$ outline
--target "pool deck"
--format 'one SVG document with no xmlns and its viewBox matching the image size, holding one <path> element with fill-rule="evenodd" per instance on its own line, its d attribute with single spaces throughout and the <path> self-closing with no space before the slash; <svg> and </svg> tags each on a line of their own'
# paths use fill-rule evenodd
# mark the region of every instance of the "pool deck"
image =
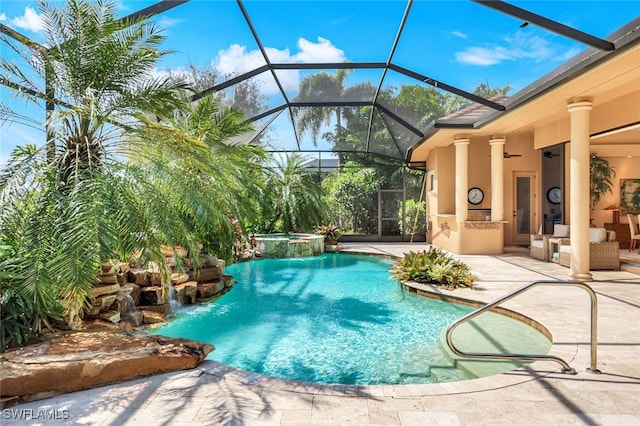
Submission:
<svg viewBox="0 0 640 426">
<path fill-rule="evenodd" d="M 517 370 L 495 376 L 458 382 L 422 385 L 372 386 L 319 385 L 271 378 L 230 368 L 212 361 L 206 361 L 193 370 L 170 373 L 59 396 L 12 407 L 28 416 L 57 414 L 60 420 L 18 420 L 12 412 L 3 411 L 1 424 L 174 425 L 307 425 L 311 424 L 398 425 L 510 425 L 519 423 L 529 425 L 640 425 L 640 275 L 622 271 L 594 271 L 591 285 L 598 295 L 598 364 L 601 374 L 586 372 L 590 362 L 589 339 L 590 308 L 588 295 L 581 288 L 541 286 L 505 303 L 506 307 L 533 318 L 548 328 L 553 335 L 554 343 L 551 352 L 567 360 L 578 373 L 574 375 L 562 374 L 559 364 L 539 361 Z M 468 264 L 479 278 L 477 288 L 442 292 L 463 298 L 489 302 L 530 281 L 548 279 L 567 280 L 568 269 L 552 263 L 541 262 L 527 256 L 527 251 L 512 249 L 502 256 L 456 256 Z M 406 252 L 427 249 L 426 243 L 353 244 L 344 244 L 344 251 L 400 256 Z"/>
</svg>

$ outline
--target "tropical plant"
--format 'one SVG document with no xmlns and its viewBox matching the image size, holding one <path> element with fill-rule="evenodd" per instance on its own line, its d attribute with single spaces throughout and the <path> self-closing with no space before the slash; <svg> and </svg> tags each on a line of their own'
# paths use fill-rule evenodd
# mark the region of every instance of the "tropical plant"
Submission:
<svg viewBox="0 0 640 426">
<path fill-rule="evenodd" d="M 305 231 L 312 230 L 325 219 L 325 208 L 322 198 L 322 188 L 315 180 L 310 171 L 305 165 L 305 157 L 298 153 L 291 153 L 276 161 L 271 174 L 267 179 L 266 184 L 270 191 L 271 208 L 268 227 L 270 231 L 292 232 L 300 230 Z"/>
<path fill-rule="evenodd" d="M 135 254 L 141 264 L 152 262 L 164 268 L 162 245 L 186 247 L 197 266 L 200 241 L 205 235 L 211 240 L 227 237 L 231 228 L 222 218 L 243 209 L 233 194 L 242 181 L 242 171 L 247 163 L 239 160 L 247 151 L 224 146 L 219 143 L 247 128 L 237 124 L 239 116 L 235 113 L 216 114 L 216 105 L 204 103 L 205 111 L 184 110 L 185 84 L 154 76 L 158 60 L 167 53 L 159 49 L 163 39 L 158 27 L 145 18 L 123 21 L 116 17 L 116 3 L 70 0 L 59 10 L 44 2 L 40 4 L 48 49 L 30 42 L 26 55 L 40 79 L 31 78 L 16 65 L 3 59 L 0 65 L 4 73 L 20 83 L 8 86 L 33 103 L 45 98 L 58 107 L 47 119 L 48 141 L 44 148 L 24 147 L 16 149 L 0 174 L 0 235 L 4 235 L 15 249 L 9 271 L 17 277 L 10 287 L 14 293 L 34 304 L 30 311 L 54 313 L 62 305 L 67 322 L 74 323 L 91 300 L 93 287 L 103 261 L 115 258 L 126 259 Z"/>
<path fill-rule="evenodd" d="M 16 268 L 18 261 L 15 249 L 4 241 L 0 241 L 0 352 L 4 352 L 9 347 L 24 344 L 35 339 L 44 328 L 50 328 L 50 322 L 58 319 L 61 312 L 60 305 L 56 293 L 52 291 L 42 294 L 40 300 L 34 300 L 20 290 L 19 285 L 23 277 L 12 272 Z"/>
<path fill-rule="evenodd" d="M 234 139 L 252 129 L 238 110 L 221 106 L 222 100 L 210 93 L 187 108 L 178 111 L 167 120 L 168 126 L 151 124 L 140 136 L 149 139 L 149 144 L 153 150 L 153 141 L 166 138 L 168 143 L 177 138 L 192 138 L 194 144 L 203 145 L 209 148 L 200 154 L 199 162 L 193 162 L 189 156 L 166 158 L 162 161 L 156 161 L 163 153 L 156 154 L 156 159 L 148 165 L 150 170 L 149 177 L 157 187 L 170 189 L 166 196 L 171 197 L 178 206 L 186 201 L 190 206 L 197 207 L 197 212 L 185 207 L 180 208 L 184 221 L 204 246 L 205 251 L 230 260 L 237 233 L 231 218 L 249 219 L 256 218 L 265 207 L 262 203 L 266 198 L 265 179 L 263 164 L 266 159 L 266 153 L 261 147 Z M 198 188 L 197 194 L 188 188 Z M 190 187 L 180 188 L 181 183 Z M 174 172 L 186 175 L 179 177 Z M 193 195 L 196 199 L 186 199 Z"/>
<path fill-rule="evenodd" d="M 441 285 L 449 289 L 462 288 L 472 288 L 477 277 L 471 273 L 469 266 L 463 262 L 455 259 L 449 254 L 440 248 L 434 247 L 430 247 L 430 249 L 419 252 L 412 252 L 406 253 L 404 257 L 398 260 L 390 271 L 395 278 L 400 281 L 411 281 L 424 283 Z"/>
<path fill-rule="evenodd" d="M 590 160 L 590 192 L 591 196 L 590 201 L 591 210 L 594 210 L 604 194 L 612 192 L 613 182 L 612 180 L 615 175 L 615 170 L 611 167 L 606 159 L 600 157 L 595 154 L 592 154 Z"/>
<path fill-rule="evenodd" d="M 371 233 L 375 231 L 377 225 L 375 221 L 377 204 L 375 197 L 379 185 L 383 183 L 376 169 L 362 166 L 354 162 L 347 162 L 341 170 L 337 170 L 328 175 L 322 183 L 326 193 L 325 201 L 330 215 L 329 219 L 345 232 L 360 233 Z M 372 223 L 370 219 L 374 218 Z"/>
<path fill-rule="evenodd" d="M 215 93 L 215 97 L 219 99 L 222 107 L 232 107 L 243 112 L 245 116 L 250 118 L 258 115 L 268 109 L 268 97 L 261 91 L 260 84 L 255 80 L 247 79 L 233 85 L 231 91 L 226 90 Z M 225 77 L 218 72 L 213 63 L 206 66 L 199 66 L 191 62 L 185 69 L 167 70 L 170 80 L 187 83 L 192 90 L 196 93 L 194 97 L 198 100 L 208 94 L 213 93 L 213 87 L 224 81 L 238 76 L 230 75 Z M 271 129 L 268 127 L 253 137 L 252 144 L 266 147 L 271 141 Z"/>
<path fill-rule="evenodd" d="M 331 224 L 329 225 L 324 225 L 317 228 L 316 234 L 324 236 L 326 242 L 334 243 L 335 244 L 341 236 L 342 234 L 338 228 Z"/>
<path fill-rule="evenodd" d="M 404 232 L 409 235 L 421 233 L 426 233 L 426 206 L 424 201 L 420 202 L 410 199 L 405 202 L 405 213 L 406 219 L 405 219 L 407 228 Z M 400 207 L 398 214 L 398 217 L 402 218 L 402 210 Z M 402 227 L 402 219 L 399 219 L 399 226 Z"/>
</svg>

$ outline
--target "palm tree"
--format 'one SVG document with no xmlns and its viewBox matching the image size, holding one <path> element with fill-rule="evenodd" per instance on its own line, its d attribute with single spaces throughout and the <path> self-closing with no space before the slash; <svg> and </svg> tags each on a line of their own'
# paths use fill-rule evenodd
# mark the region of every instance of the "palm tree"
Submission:
<svg viewBox="0 0 640 426">
<path fill-rule="evenodd" d="M 334 101 L 354 99 L 371 99 L 375 90 L 369 83 L 362 83 L 346 88 L 345 84 L 348 76 L 352 70 L 340 69 L 334 75 L 324 72 L 312 75 L 302 80 L 296 101 Z M 344 128 L 342 123 L 344 106 L 315 106 L 314 107 L 296 108 L 292 109 L 293 115 L 300 129 L 301 134 L 309 132 L 315 145 L 322 128 L 331 124 L 333 118 L 335 117 L 335 134 L 327 132 L 322 135 L 324 139 L 338 143 L 344 142 Z"/>
<path fill-rule="evenodd" d="M 243 143 L 239 136 L 251 131 L 251 126 L 237 109 L 222 106 L 223 99 L 210 93 L 187 108 L 178 112 L 168 120 L 169 132 L 166 126 L 149 123 L 151 127 L 140 134 L 151 141 L 165 137 L 169 142 L 186 138 L 192 139 L 195 144 L 207 146 L 206 150 L 198 155 L 198 162 L 193 162 L 190 157 L 174 158 L 164 158 L 171 165 L 167 168 L 163 162 L 152 166 L 159 169 L 151 175 L 159 187 L 173 187 L 172 196 L 195 195 L 196 199 L 186 200 L 191 209 L 183 211 L 184 221 L 197 233 L 197 237 L 207 251 L 228 259 L 235 239 L 234 229 L 229 218 L 240 218 L 244 222 L 255 219 L 264 206 L 266 177 L 262 166 L 266 160 L 266 153 L 259 145 Z M 192 192 L 193 187 L 199 188 L 197 193 Z M 188 185 L 184 189 L 176 185 Z M 176 175 L 176 172 L 187 176 Z"/>
<path fill-rule="evenodd" d="M 198 244 L 205 235 L 215 240 L 214 227 L 224 224 L 223 215 L 241 210 L 240 202 L 231 195 L 239 184 L 232 180 L 242 175 L 246 163 L 229 161 L 250 149 L 237 152 L 220 144 L 224 139 L 246 130 L 237 113 L 225 111 L 221 118 L 210 103 L 208 111 L 185 110 L 185 84 L 153 75 L 159 59 L 167 53 L 160 50 L 163 38 L 158 27 L 144 18 L 123 22 L 116 18 L 115 3 L 70 0 L 59 10 L 45 3 L 39 4 L 45 25 L 47 49 L 31 45 L 32 64 L 39 79 L 26 77 L 29 73 L 3 59 L 0 66 L 21 87 L 17 94 L 35 103 L 44 98 L 59 105 L 47 121 L 50 137 L 46 147 L 20 147 L 14 151 L 0 177 L 0 243 L 14 248 L 10 281 L 1 281 L 3 314 L 10 303 L 19 304 L 28 299 L 34 304 L 22 314 L 23 324 L 35 333 L 49 314 L 63 312 L 70 323 L 82 314 L 82 309 L 90 300 L 102 261 L 115 258 L 127 259 L 135 253 L 141 263 L 154 262 L 163 268 L 162 245 L 184 245 L 197 262 Z M 217 198 L 209 199 L 215 189 Z"/>
<path fill-rule="evenodd" d="M 273 192 L 271 196 L 273 201 L 271 224 L 270 228 L 276 228 L 278 223 L 282 231 L 291 232 L 299 229 L 309 231 L 314 229 L 323 222 L 325 215 L 325 210 L 322 200 L 322 190 L 320 186 L 314 179 L 310 172 L 304 165 L 305 158 L 300 153 L 292 153 L 285 156 L 282 160 L 277 162 L 276 168 L 268 181 L 268 186 Z"/>
</svg>

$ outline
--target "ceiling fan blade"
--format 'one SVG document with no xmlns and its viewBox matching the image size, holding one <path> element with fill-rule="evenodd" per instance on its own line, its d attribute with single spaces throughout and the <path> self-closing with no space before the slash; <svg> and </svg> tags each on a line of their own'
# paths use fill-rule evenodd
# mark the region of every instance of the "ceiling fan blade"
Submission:
<svg viewBox="0 0 640 426">
<path fill-rule="evenodd" d="M 503 155 L 504 158 L 520 157 L 523 155 L 519 154 L 509 154 L 508 152 L 504 152 Z"/>
</svg>

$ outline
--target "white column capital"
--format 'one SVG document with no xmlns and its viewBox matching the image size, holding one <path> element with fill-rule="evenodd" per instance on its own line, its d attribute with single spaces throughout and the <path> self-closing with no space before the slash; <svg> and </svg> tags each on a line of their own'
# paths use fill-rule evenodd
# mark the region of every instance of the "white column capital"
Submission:
<svg viewBox="0 0 640 426">
<path fill-rule="evenodd" d="M 593 107 L 593 98 L 574 98 L 567 101 L 567 108 L 569 112 L 579 111 L 584 110 L 590 111 Z"/>
<path fill-rule="evenodd" d="M 502 137 L 491 137 L 489 140 L 489 144 L 492 145 L 504 145 L 506 142 L 506 138 Z"/>
<path fill-rule="evenodd" d="M 467 145 L 470 143 L 470 139 L 468 138 L 455 138 L 453 144 L 456 145 Z"/>
</svg>

